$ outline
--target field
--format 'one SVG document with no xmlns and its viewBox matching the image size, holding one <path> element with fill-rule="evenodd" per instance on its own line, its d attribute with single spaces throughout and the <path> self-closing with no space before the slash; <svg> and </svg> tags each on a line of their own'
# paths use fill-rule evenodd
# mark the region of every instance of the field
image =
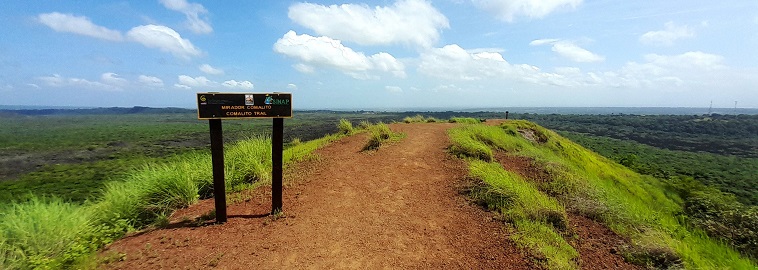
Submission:
<svg viewBox="0 0 758 270">
<path fill-rule="evenodd" d="M 133 112 L 114 109 L 110 110 L 83 110 L 76 113 L 51 111 L 44 115 L 5 115 L 0 117 L 0 170 L 0 203 L 15 201 L 24 201 L 33 196 L 55 196 L 66 201 L 81 202 L 95 197 L 106 182 L 122 178 L 124 173 L 148 163 L 154 163 L 178 158 L 182 155 L 195 152 L 209 153 L 209 137 L 207 121 L 200 121 L 193 110 L 167 110 Z M 400 115 L 323 112 L 297 112 L 297 117 L 285 121 L 285 143 L 296 139 L 303 141 L 312 140 L 337 131 L 339 119 L 366 120 L 374 122 L 400 120 Z M 226 142 L 234 142 L 241 139 L 270 134 L 272 122 L 267 119 L 223 121 L 224 137 Z"/>
</svg>

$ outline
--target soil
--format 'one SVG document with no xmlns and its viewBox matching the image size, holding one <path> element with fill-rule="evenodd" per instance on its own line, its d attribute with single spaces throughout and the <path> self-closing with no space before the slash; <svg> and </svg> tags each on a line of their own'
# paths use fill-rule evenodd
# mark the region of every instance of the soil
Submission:
<svg viewBox="0 0 758 270">
<path fill-rule="evenodd" d="M 101 267 L 108 269 L 203 269 L 213 267 L 224 269 L 268 269 L 334 268 L 470 269 L 536 269 L 537 265 L 509 239 L 510 232 L 492 213 L 484 211 L 462 195 L 466 172 L 465 163 L 445 153 L 449 143 L 446 131 L 456 124 L 395 124 L 390 127 L 407 135 L 400 142 L 383 146 L 377 151 L 361 152 L 368 139 L 366 134 L 347 137 L 317 151 L 318 159 L 301 162 L 287 169 L 285 178 L 283 215 L 271 216 L 270 189 L 266 186 L 239 194 L 229 194 L 228 223 L 218 225 L 195 220 L 213 210 L 213 200 L 206 200 L 174 214 L 168 227 L 140 232 L 126 237 L 112 244 L 101 253 L 101 257 L 115 261 Z M 607 245 L 594 245 L 613 233 L 588 219 L 572 218 L 571 222 L 579 238 L 574 244 L 582 254 L 581 265 L 589 269 L 627 268 Z"/>
</svg>

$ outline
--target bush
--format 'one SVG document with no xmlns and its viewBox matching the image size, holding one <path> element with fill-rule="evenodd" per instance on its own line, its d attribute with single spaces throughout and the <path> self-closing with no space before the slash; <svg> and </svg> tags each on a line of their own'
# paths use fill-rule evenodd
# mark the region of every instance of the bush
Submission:
<svg viewBox="0 0 758 270">
<path fill-rule="evenodd" d="M 34 197 L 27 202 L 14 205 L 2 214 L 0 218 L 0 258 L 0 269 L 29 269 L 34 268 L 47 269 L 66 268 L 74 263 L 78 257 L 89 254 L 99 248 L 101 243 L 95 242 L 87 242 L 89 232 L 93 231 L 92 214 L 88 209 L 56 199 L 45 200 Z"/>
<path fill-rule="evenodd" d="M 370 122 L 366 120 L 361 120 L 363 121 L 360 121 L 359 125 L 358 125 L 360 129 L 366 130 L 367 129 L 371 126 L 371 124 Z"/>
<path fill-rule="evenodd" d="M 403 135 L 396 133 L 392 132 L 390 128 L 385 124 L 380 122 L 379 124 L 373 125 L 369 127 L 369 131 L 370 135 L 369 140 L 363 149 L 364 151 L 371 150 L 376 150 L 383 144 L 389 141 L 398 140 Z"/>
<path fill-rule="evenodd" d="M 456 117 L 452 117 L 449 121 L 451 123 L 473 124 L 477 124 L 481 122 L 479 119 L 473 118 Z"/>
<path fill-rule="evenodd" d="M 345 119 L 341 119 L 338 125 L 338 133 L 341 134 L 348 135 L 352 135 L 354 131 L 354 129 L 351 122 L 350 121 Z"/>
</svg>

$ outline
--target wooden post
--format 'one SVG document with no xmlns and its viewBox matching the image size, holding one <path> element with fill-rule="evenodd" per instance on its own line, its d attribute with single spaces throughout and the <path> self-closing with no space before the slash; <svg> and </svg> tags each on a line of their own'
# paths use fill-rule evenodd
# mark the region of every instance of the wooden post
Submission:
<svg viewBox="0 0 758 270">
<path fill-rule="evenodd" d="M 227 219 L 225 188 L 224 161 L 223 139 L 222 124 L 221 119 L 210 119 L 209 121 L 212 159 L 213 181 L 215 208 L 216 223 L 225 223 Z"/>
<path fill-rule="evenodd" d="M 283 203 L 282 200 L 282 180 L 283 160 L 282 156 L 283 152 L 283 118 L 273 118 L 272 150 L 272 215 L 281 212 Z"/>
</svg>

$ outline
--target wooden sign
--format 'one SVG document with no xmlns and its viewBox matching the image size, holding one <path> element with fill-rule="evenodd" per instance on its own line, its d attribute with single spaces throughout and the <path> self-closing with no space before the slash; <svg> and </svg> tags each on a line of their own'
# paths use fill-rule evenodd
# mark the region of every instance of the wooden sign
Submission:
<svg viewBox="0 0 758 270">
<path fill-rule="evenodd" d="M 292 97 L 291 93 L 197 93 L 198 115 L 198 119 L 222 119 L 267 118 L 292 118 Z"/>
</svg>

